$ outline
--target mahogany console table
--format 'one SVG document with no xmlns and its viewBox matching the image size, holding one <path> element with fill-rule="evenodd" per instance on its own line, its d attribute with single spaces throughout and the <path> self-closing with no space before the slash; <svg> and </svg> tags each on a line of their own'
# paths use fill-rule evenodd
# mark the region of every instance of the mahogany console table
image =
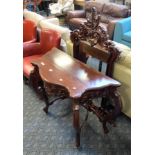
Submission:
<svg viewBox="0 0 155 155">
<path fill-rule="evenodd" d="M 63 52 L 56 48 L 54 48 L 39 59 L 32 62 L 34 69 L 31 75 L 31 82 L 33 86 L 39 90 L 44 98 L 46 105 L 43 110 L 48 114 L 48 107 L 53 104 L 56 100 L 60 99 L 71 98 L 73 102 L 72 101 L 73 107 L 73 125 L 75 129 L 76 133 L 76 146 L 79 147 L 80 145 L 80 132 L 81 130 L 79 116 L 79 110 L 81 105 L 88 110 L 86 111 L 92 112 L 98 117 L 100 122 L 102 123 L 104 132 L 107 133 L 108 129 L 105 124 L 108 123 L 113 124 L 115 119 L 121 110 L 121 102 L 120 97 L 117 91 L 117 89 L 121 84 L 117 81 L 93 69 L 80 61 L 75 59 Z M 99 107 L 94 104 L 92 100 L 98 97 L 108 97 L 114 102 L 110 105 L 103 104 Z M 57 97 L 53 101 L 49 101 L 48 97 L 52 95 Z"/>
</svg>

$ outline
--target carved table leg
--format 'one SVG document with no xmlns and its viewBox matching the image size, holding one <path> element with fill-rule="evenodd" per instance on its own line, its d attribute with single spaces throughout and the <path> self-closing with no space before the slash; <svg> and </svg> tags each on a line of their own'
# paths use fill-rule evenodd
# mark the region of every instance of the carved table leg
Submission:
<svg viewBox="0 0 155 155">
<path fill-rule="evenodd" d="M 109 90 L 109 94 L 107 96 L 113 100 L 114 106 L 111 105 L 107 102 L 111 102 L 107 100 L 109 99 L 107 98 L 106 98 L 103 100 L 101 100 L 106 102 L 104 104 L 102 101 L 101 106 L 101 107 L 109 111 L 111 108 L 112 112 L 112 113 L 110 112 L 109 114 L 108 112 L 104 119 L 105 121 L 102 123 L 103 125 L 104 132 L 107 133 L 108 131 L 107 127 L 106 126 L 106 122 L 107 122 L 113 125 L 114 128 L 116 126 L 115 121 L 116 117 L 120 114 L 121 110 L 121 99 L 119 94 L 117 90 L 117 88 L 112 88 Z"/>
<path fill-rule="evenodd" d="M 106 97 L 102 97 L 101 103 L 101 107 L 104 108 L 104 107 L 108 101 L 108 98 Z"/>
<path fill-rule="evenodd" d="M 117 90 L 116 88 L 115 90 L 113 90 L 110 94 L 110 96 L 113 100 L 115 105 L 115 109 L 113 115 L 114 118 L 116 118 L 118 114 L 119 115 L 120 114 L 122 106 L 122 103 L 120 95 L 118 91 Z"/>
<path fill-rule="evenodd" d="M 46 105 L 44 109 L 42 109 L 46 112 L 44 113 L 48 113 L 48 109 L 50 105 L 51 105 L 56 101 L 61 99 L 65 99 L 66 97 L 65 96 L 59 97 L 55 99 L 50 102 L 49 103 L 48 98 L 46 94 L 45 93 L 44 99 L 45 97 L 45 103 Z"/>
<path fill-rule="evenodd" d="M 105 134 L 107 134 L 109 131 L 106 125 L 106 122 L 102 122 L 102 126 Z"/>
<path fill-rule="evenodd" d="M 43 93 L 42 91 L 45 102 L 46 105 L 43 109 L 46 114 L 48 114 L 49 103 L 48 98 L 48 97 L 44 88 L 43 89 Z"/>
<path fill-rule="evenodd" d="M 79 116 L 79 105 L 77 100 L 73 100 L 73 125 L 76 131 L 76 146 L 79 147 L 80 145 L 80 131 Z"/>
<path fill-rule="evenodd" d="M 102 97 L 101 104 L 101 108 L 105 109 L 109 100 L 107 97 Z M 106 120 L 102 122 L 102 126 L 105 134 L 107 134 L 109 131 L 106 125 L 107 122 L 106 119 L 109 119 L 107 118 L 104 119 Z"/>
</svg>

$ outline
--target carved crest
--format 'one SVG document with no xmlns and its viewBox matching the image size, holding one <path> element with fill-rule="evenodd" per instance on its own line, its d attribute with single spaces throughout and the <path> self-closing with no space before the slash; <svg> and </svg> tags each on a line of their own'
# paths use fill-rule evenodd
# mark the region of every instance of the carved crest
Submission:
<svg viewBox="0 0 155 155">
<path fill-rule="evenodd" d="M 74 57 L 86 63 L 87 58 L 85 54 L 79 51 L 79 47 L 80 41 L 87 41 L 90 45 L 92 47 L 96 45 L 97 44 L 101 46 L 102 47 L 110 53 L 110 55 L 107 66 L 107 75 L 111 77 L 112 75 L 112 70 L 114 62 L 117 59 L 121 52 L 118 48 L 116 48 L 115 44 L 110 40 L 106 30 L 98 24 L 100 24 L 100 15 L 96 13 L 98 12 L 94 6 L 91 10 L 91 17 L 87 18 L 87 22 L 85 22 L 82 24 L 80 24 L 80 27 L 72 32 L 71 33 L 71 40 L 73 43 L 73 53 Z"/>
<path fill-rule="evenodd" d="M 87 18 L 87 22 L 84 22 L 82 25 L 81 23 L 79 29 L 77 29 L 72 32 L 71 33 L 71 39 L 74 44 L 78 45 L 80 41 L 80 40 L 84 40 L 89 42 L 91 47 L 95 45 L 98 44 L 102 47 L 104 47 L 110 51 L 109 49 L 113 48 L 114 46 L 114 45 L 110 39 L 109 41 L 109 37 L 106 30 L 102 27 L 99 25 L 100 21 L 100 15 L 97 14 L 97 11 L 95 7 L 94 6 L 91 10 L 91 18 Z"/>
</svg>

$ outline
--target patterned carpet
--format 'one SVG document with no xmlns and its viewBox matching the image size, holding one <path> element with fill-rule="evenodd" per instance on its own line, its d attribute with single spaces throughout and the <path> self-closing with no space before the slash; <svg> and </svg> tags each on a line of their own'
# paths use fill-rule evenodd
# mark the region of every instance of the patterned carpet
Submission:
<svg viewBox="0 0 155 155">
<path fill-rule="evenodd" d="M 74 133 L 75 135 L 74 129 L 72 126 L 72 122 L 71 101 L 68 99 L 61 102 L 57 102 L 49 108 L 50 115 L 47 115 L 43 112 L 44 102 L 40 100 L 31 89 L 27 85 L 23 85 L 24 90 L 23 91 L 24 98 L 23 101 L 24 105 L 23 106 L 24 109 L 23 114 L 23 141 L 24 155 L 131 155 L 131 121 L 123 115 L 119 116 L 116 122 L 118 127 L 107 126 L 110 130 L 109 134 L 104 134 L 102 129 L 101 124 L 98 120 L 93 114 L 89 114 L 88 120 L 82 129 L 81 138 L 81 146 L 78 150 L 75 146 L 75 138 Z M 83 108 L 80 112 L 80 117 L 81 121 L 84 120 L 86 112 Z"/>
</svg>

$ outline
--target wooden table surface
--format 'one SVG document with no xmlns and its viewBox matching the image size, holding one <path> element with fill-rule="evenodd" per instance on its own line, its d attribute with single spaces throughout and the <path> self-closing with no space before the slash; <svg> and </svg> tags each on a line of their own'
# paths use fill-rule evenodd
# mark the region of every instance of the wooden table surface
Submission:
<svg viewBox="0 0 155 155">
<path fill-rule="evenodd" d="M 72 57 L 56 48 L 53 48 L 52 50 L 47 53 L 42 57 L 36 61 L 32 62 L 35 64 L 39 67 L 39 72 L 42 79 L 44 81 L 48 83 L 59 85 L 65 87 L 68 91 L 70 95 L 71 98 L 79 98 L 82 94 L 88 90 L 96 89 L 100 89 L 109 86 L 120 86 L 120 83 L 117 81 L 97 71 L 83 63 L 73 58 Z"/>
</svg>

